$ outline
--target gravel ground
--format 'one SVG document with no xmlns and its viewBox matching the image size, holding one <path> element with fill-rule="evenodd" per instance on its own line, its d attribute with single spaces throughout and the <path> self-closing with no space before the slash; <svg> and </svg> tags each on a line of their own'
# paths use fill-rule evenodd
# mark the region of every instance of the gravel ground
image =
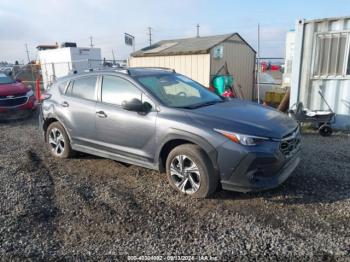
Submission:
<svg viewBox="0 0 350 262">
<path fill-rule="evenodd" d="M 315 135 L 303 135 L 302 161 L 293 175 L 279 188 L 264 192 L 247 194 L 223 191 L 217 193 L 210 199 L 199 200 L 178 194 L 169 187 L 165 175 L 142 168 L 84 154 L 68 160 L 58 160 L 51 157 L 45 148 L 38 131 L 36 117 L 24 121 L 0 124 L 0 256 L 2 260 L 30 258 L 37 259 L 103 259 L 107 260 L 126 259 L 126 255 L 137 256 L 186 255 L 189 259 L 246 260 L 319 260 L 330 261 L 337 260 L 350 261 L 350 137 L 336 136 L 325 138 Z"/>
</svg>

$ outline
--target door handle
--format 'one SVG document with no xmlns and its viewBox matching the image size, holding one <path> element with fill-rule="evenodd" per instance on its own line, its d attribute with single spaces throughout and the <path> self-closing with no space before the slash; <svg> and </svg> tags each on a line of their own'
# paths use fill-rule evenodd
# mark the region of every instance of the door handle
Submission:
<svg viewBox="0 0 350 262">
<path fill-rule="evenodd" d="M 60 104 L 64 107 L 69 107 L 69 106 L 68 102 L 65 101 Z"/>
<path fill-rule="evenodd" d="M 96 112 L 96 115 L 101 118 L 106 118 L 107 116 L 105 112 L 103 111 L 100 111 Z"/>
</svg>

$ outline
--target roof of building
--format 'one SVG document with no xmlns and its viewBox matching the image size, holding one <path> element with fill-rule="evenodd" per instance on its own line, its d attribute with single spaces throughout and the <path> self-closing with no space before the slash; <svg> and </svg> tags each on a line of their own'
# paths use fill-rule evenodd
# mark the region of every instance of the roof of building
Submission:
<svg viewBox="0 0 350 262">
<path fill-rule="evenodd" d="M 202 54 L 206 54 L 210 52 L 210 49 L 236 35 L 241 38 L 244 43 L 247 44 L 255 53 L 255 50 L 237 33 L 232 33 L 230 34 L 219 35 L 209 36 L 177 39 L 167 40 L 163 40 L 156 43 L 148 47 L 146 47 L 131 54 L 132 57 L 157 56 L 174 55 Z"/>
<path fill-rule="evenodd" d="M 331 17 L 321 18 L 306 20 L 308 19 L 302 19 L 298 21 L 300 21 L 306 23 L 318 22 L 329 21 L 345 20 L 349 20 L 350 18 L 350 16 L 341 16 L 339 17 Z"/>
<path fill-rule="evenodd" d="M 57 44 L 53 45 L 39 45 L 36 47 L 39 51 L 40 50 L 55 49 L 58 48 L 58 45 Z"/>
</svg>

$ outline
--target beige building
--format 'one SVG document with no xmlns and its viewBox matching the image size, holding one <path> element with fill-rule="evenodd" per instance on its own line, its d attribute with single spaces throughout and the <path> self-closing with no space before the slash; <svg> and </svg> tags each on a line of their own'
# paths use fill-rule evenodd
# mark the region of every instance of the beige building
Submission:
<svg viewBox="0 0 350 262">
<path fill-rule="evenodd" d="M 254 78 L 256 51 L 237 33 L 203 37 L 168 40 L 164 40 L 142 49 L 131 54 L 129 61 L 129 67 L 163 67 L 170 68 L 197 81 L 207 87 L 209 87 L 212 79 L 218 72 L 221 67 L 227 63 L 228 70 L 235 80 L 236 86 L 240 87 L 245 99 L 250 100 L 253 98 Z"/>
</svg>

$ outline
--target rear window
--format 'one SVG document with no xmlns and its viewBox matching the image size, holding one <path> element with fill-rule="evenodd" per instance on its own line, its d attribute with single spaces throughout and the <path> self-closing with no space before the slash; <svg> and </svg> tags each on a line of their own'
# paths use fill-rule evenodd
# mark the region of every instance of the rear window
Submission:
<svg viewBox="0 0 350 262">
<path fill-rule="evenodd" d="M 95 89 L 96 85 L 97 77 L 93 76 L 89 77 L 88 77 L 77 79 L 71 82 L 70 83 L 68 88 L 66 94 L 71 96 L 90 100 L 95 100 Z"/>
<path fill-rule="evenodd" d="M 15 82 L 14 80 L 5 74 L 4 73 L 0 73 L 0 84 L 10 84 Z"/>
</svg>

